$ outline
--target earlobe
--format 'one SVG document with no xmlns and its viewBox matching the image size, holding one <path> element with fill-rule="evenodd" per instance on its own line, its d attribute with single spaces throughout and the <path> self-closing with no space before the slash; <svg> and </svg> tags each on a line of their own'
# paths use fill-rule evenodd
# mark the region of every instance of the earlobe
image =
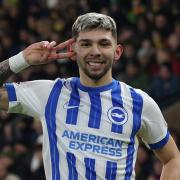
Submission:
<svg viewBox="0 0 180 180">
<path fill-rule="evenodd" d="M 119 60 L 122 54 L 124 49 L 122 45 L 118 44 L 116 48 L 115 55 L 115 59 L 116 61 Z"/>
</svg>

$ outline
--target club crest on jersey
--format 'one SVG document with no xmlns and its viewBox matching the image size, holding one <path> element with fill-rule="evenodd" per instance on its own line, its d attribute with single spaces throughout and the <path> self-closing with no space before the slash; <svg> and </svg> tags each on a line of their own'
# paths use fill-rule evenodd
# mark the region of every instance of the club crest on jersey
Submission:
<svg viewBox="0 0 180 180">
<path fill-rule="evenodd" d="M 107 113 L 109 120 L 113 123 L 117 125 L 122 125 L 126 123 L 128 119 L 128 115 L 126 110 L 122 107 L 111 107 L 108 111 Z"/>
</svg>

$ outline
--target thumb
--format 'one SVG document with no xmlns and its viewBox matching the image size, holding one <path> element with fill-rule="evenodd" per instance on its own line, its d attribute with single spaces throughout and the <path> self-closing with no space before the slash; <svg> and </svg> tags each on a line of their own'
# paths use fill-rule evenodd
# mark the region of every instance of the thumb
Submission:
<svg viewBox="0 0 180 180">
<path fill-rule="evenodd" d="M 40 59 L 40 62 L 44 64 L 47 63 L 48 59 L 48 57 L 50 54 L 50 52 L 48 51 L 44 51 Z"/>
</svg>

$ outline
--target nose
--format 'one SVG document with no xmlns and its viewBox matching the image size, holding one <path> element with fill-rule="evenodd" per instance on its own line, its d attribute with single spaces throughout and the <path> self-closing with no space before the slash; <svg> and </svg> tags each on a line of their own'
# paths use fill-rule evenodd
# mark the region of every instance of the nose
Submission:
<svg viewBox="0 0 180 180">
<path fill-rule="evenodd" d="M 91 49 L 90 50 L 90 55 L 93 56 L 100 56 L 101 52 L 98 46 L 99 45 L 94 45 L 96 44 L 92 45 Z"/>
</svg>

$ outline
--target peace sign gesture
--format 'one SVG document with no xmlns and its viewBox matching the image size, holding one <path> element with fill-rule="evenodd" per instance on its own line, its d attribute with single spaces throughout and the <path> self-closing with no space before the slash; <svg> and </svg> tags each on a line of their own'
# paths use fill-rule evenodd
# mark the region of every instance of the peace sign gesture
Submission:
<svg viewBox="0 0 180 180">
<path fill-rule="evenodd" d="M 68 40 L 59 44 L 56 47 L 56 42 L 54 41 L 50 42 L 46 41 L 35 43 L 29 46 L 25 49 L 23 51 L 23 55 L 28 64 L 33 65 L 45 64 L 50 62 L 53 60 L 68 58 L 70 58 L 74 56 L 76 54 L 72 51 L 69 51 L 62 53 L 57 52 L 66 48 L 68 49 L 73 43 L 75 40 L 72 38 Z"/>
</svg>

